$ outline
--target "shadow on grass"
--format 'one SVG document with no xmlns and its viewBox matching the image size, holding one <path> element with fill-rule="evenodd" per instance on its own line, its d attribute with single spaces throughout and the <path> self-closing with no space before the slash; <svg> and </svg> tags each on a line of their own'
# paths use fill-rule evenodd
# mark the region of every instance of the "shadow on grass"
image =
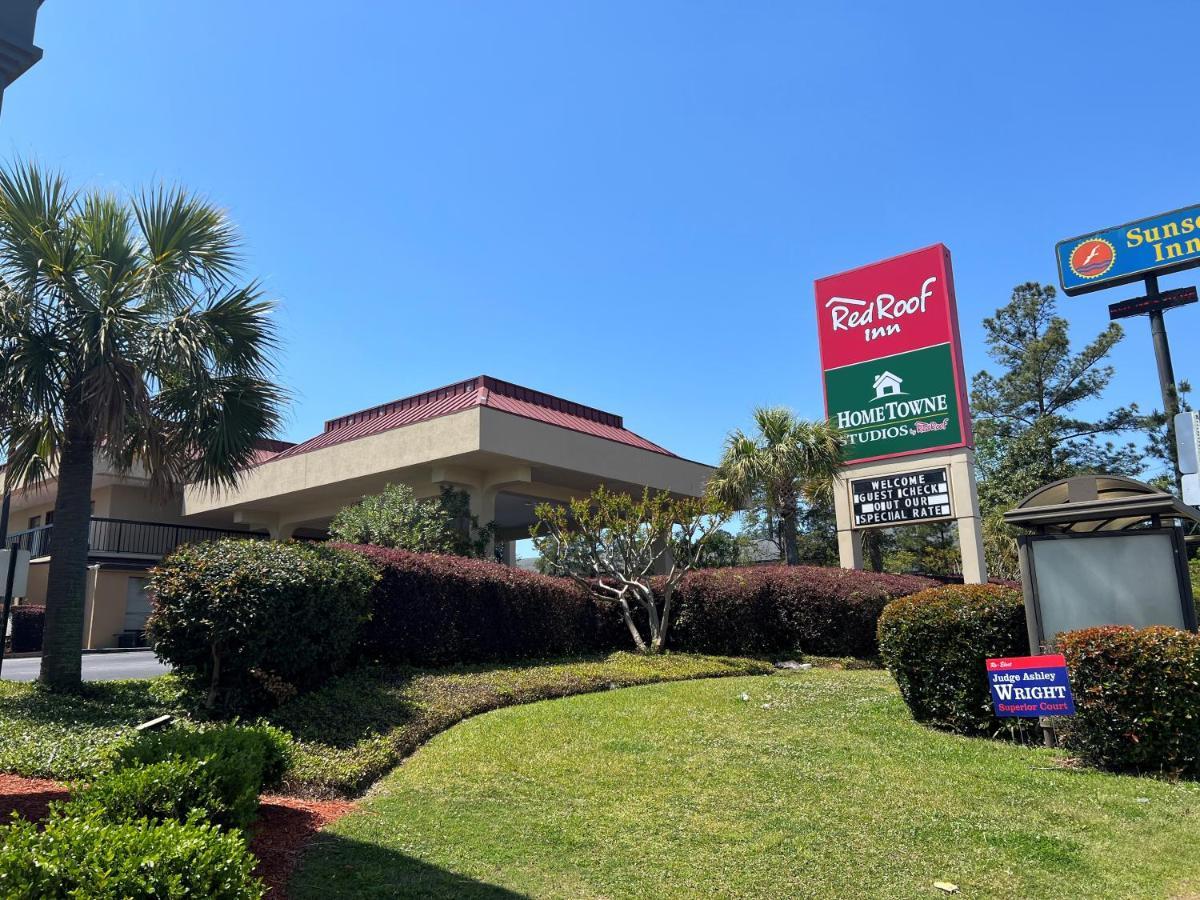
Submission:
<svg viewBox="0 0 1200 900">
<path fill-rule="evenodd" d="M 174 711 L 176 704 L 171 702 L 164 689 L 148 680 L 84 683 L 76 694 L 52 692 L 37 684 L 6 682 L 0 683 L 0 720 L 9 719 L 40 724 L 115 726 L 135 724 L 160 713 Z"/>
<path fill-rule="evenodd" d="M 411 721 L 420 713 L 413 701 L 411 688 L 417 674 L 413 671 L 389 671 L 376 667 L 363 667 L 331 679 L 315 691 L 289 701 L 267 716 L 272 723 L 288 731 L 298 740 L 317 743 L 340 749 L 350 748 L 369 735 L 386 733 Z"/>
<path fill-rule="evenodd" d="M 290 900 L 325 900 L 329 898 L 444 898 L 465 898 L 469 900 L 524 900 L 525 895 L 443 869 L 394 850 L 324 832 L 309 849 L 303 858 L 298 871 L 287 886 Z"/>
<path fill-rule="evenodd" d="M 269 720 L 300 740 L 346 750 L 369 736 L 392 733 L 395 729 L 420 723 L 422 733 L 440 730 L 468 715 L 512 704 L 514 687 L 502 687 L 507 677 L 533 667 L 604 662 L 605 654 L 576 657 L 533 659 L 500 663 L 484 663 L 427 669 L 367 665 L 333 678 L 313 692 L 294 698 L 267 715 Z M 577 693 L 581 685 L 571 689 L 572 680 L 565 675 L 559 690 L 541 689 L 531 700 Z"/>
</svg>

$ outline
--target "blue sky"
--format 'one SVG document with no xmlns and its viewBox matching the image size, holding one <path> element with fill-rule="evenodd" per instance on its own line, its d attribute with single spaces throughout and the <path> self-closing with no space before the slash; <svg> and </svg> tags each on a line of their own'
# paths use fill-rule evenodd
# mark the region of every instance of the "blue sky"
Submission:
<svg viewBox="0 0 1200 900">
<path fill-rule="evenodd" d="M 746 423 L 754 405 L 783 403 L 810 417 L 822 413 L 812 279 L 941 240 L 952 249 L 968 373 L 986 365 L 980 324 L 1021 280 L 1055 281 L 1053 244 L 1062 238 L 1198 201 L 1195 164 L 1200 126 L 1187 90 L 1200 8 L 1188 3 L 1135 4 L 847 4 L 664 2 L 258 2 L 150 3 L 143 0 L 47 0 L 36 33 L 45 58 L 4 94 L 0 156 L 33 156 L 82 183 L 122 190 L 162 180 L 182 183 L 225 205 L 248 239 L 248 267 L 281 302 L 282 379 L 296 394 L 286 436 L 302 440 L 334 415 L 485 372 L 625 415 L 627 426 L 683 455 L 715 462 L 727 430 Z M 1111 400 L 1153 406 L 1159 400 L 1147 321 L 1134 318 L 1118 351 Z M 1167 313 L 1178 375 L 1199 380 L 1195 352 L 1200 306 Z M 1061 302 L 1078 339 L 1106 325 L 1106 304 L 1140 292 L 1129 287 Z M 1195 283 L 1195 272 L 1164 279 L 1163 287 Z"/>
</svg>

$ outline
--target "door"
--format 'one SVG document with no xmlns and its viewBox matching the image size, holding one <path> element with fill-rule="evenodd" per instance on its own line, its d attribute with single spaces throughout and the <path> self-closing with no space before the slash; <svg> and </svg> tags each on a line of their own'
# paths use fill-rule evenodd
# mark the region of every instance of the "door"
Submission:
<svg viewBox="0 0 1200 900">
<path fill-rule="evenodd" d="M 130 577 L 127 582 L 126 603 L 123 627 L 125 631 L 141 631 L 145 629 L 146 622 L 151 610 L 150 598 L 147 592 L 148 578 L 140 577 Z"/>
</svg>

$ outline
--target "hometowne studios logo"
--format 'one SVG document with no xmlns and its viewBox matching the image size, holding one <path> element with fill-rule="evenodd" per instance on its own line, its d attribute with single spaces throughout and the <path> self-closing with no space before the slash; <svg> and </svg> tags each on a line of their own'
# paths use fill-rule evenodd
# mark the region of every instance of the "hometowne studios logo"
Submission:
<svg viewBox="0 0 1200 900">
<path fill-rule="evenodd" d="M 839 410 L 835 414 L 835 423 L 844 433 L 848 445 L 871 443 L 947 431 L 950 423 L 950 401 L 948 392 L 898 400 L 904 379 L 886 370 L 874 378 L 875 396 L 860 408 Z"/>
</svg>

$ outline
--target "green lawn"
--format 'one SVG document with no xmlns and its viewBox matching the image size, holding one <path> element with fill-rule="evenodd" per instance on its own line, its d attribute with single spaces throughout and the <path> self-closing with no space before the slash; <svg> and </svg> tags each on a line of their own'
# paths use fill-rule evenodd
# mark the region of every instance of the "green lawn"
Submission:
<svg viewBox="0 0 1200 900">
<path fill-rule="evenodd" d="M 604 657 L 432 670 L 363 668 L 329 682 L 316 692 L 295 699 L 270 715 L 270 721 L 297 737 L 299 753 L 285 785 L 290 792 L 322 796 L 351 796 L 371 785 L 427 740 L 468 717 L 507 706 L 613 688 L 657 682 L 771 672 L 771 664 L 749 659 L 671 653 L 654 657 L 628 653 L 615 653 Z"/>
<path fill-rule="evenodd" d="M 771 677 L 745 677 L 641 687 L 505 709 L 467 721 L 433 739 L 374 789 L 357 812 L 335 824 L 309 853 L 292 886 L 292 897 L 606 897 L 937 897 L 934 880 L 959 884 L 963 897 L 1195 897 L 1200 890 L 1200 784 L 1113 776 L 1069 767 L 1058 752 L 953 736 L 913 724 L 886 672 L 813 670 Z"/>
</svg>

